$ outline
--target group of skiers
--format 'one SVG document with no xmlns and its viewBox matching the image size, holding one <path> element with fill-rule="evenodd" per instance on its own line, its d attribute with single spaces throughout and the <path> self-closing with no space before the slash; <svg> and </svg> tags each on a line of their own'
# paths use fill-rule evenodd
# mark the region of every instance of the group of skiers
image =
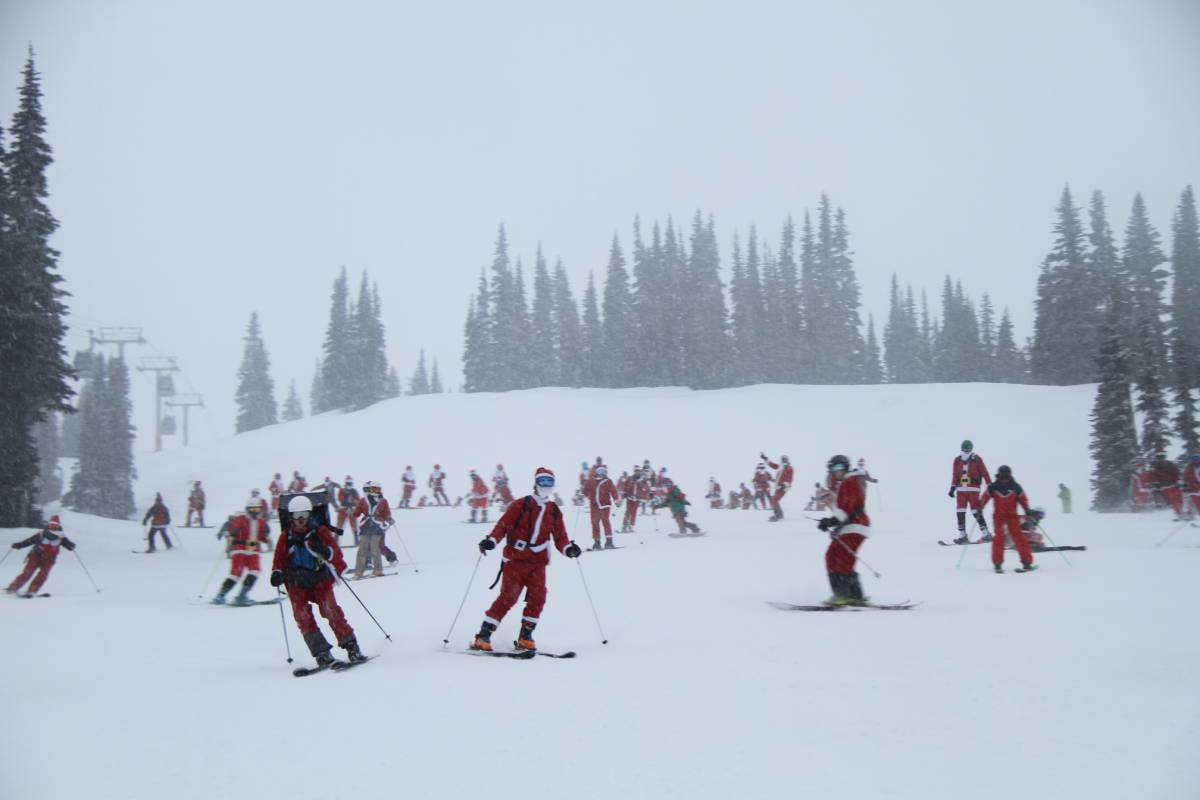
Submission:
<svg viewBox="0 0 1200 800">
<path fill-rule="evenodd" d="M 781 456 L 778 464 L 764 453 L 760 453 L 760 459 L 749 482 L 753 490 L 743 481 L 736 490 L 730 490 L 727 497 L 723 497 L 720 483 L 714 478 L 710 478 L 706 497 L 713 509 L 743 510 L 758 509 L 773 511 L 768 521 L 774 522 L 783 519 L 782 499 L 789 493 L 794 481 L 794 469 L 787 455 Z M 832 480 L 827 473 L 825 481 L 814 483 L 814 491 L 804 510 L 809 511 L 825 511 L 833 509 L 834 497 Z M 869 483 L 877 483 L 878 479 L 872 477 L 866 468 L 864 457 L 857 460 L 857 469 Z"/>
<path fill-rule="evenodd" d="M 1177 521 L 1200 515 L 1200 453 L 1192 454 L 1182 468 L 1168 457 L 1166 451 L 1160 451 L 1151 459 L 1136 459 L 1131 466 L 1130 480 L 1132 511 L 1145 511 L 1160 508 L 1171 508 Z"/>
</svg>

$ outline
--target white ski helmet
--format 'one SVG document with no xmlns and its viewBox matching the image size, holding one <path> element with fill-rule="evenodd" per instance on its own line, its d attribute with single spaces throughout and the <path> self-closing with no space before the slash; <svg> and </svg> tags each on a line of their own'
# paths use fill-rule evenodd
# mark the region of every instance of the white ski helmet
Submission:
<svg viewBox="0 0 1200 800">
<path fill-rule="evenodd" d="M 291 498 L 286 509 L 289 513 L 294 515 L 300 513 L 311 514 L 313 509 L 312 501 L 306 496 L 302 495 L 298 495 Z"/>
<path fill-rule="evenodd" d="M 365 493 L 370 494 L 382 494 L 381 486 L 378 482 L 372 481 L 368 481 L 362 485 Z"/>
</svg>

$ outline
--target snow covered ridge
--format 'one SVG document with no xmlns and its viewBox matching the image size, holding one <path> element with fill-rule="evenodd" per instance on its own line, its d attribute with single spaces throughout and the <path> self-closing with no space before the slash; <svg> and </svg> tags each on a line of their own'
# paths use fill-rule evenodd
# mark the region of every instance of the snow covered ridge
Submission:
<svg viewBox="0 0 1200 800">
<path fill-rule="evenodd" d="M 264 490 L 276 471 L 288 479 L 296 468 L 313 484 L 325 478 L 380 481 L 389 500 L 398 496 L 403 468 L 413 465 L 421 492 L 434 462 L 447 471 L 450 498 L 466 493 L 470 468 L 488 477 L 503 462 L 516 492 L 526 491 L 537 466 L 554 468 L 569 496 L 582 461 L 602 456 L 616 475 L 647 458 L 668 470 L 694 501 L 703 495 L 709 477 L 716 477 L 727 490 L 750 478 L 760 451 L 789 455 L 797 470 L 793 505 L 823 473 L 825 461 L 834 453 L 865 458 L 886 499 L 938 502 L 949 484 L 949 464 L 963 438 L 970 438 L 991 468 L 1007 462 L 1036 504 L 1049 502 L 1059 481 L 1074 489 L 1077 506 L 1087 506 L 1089 412 L 1095 389 L 1092 385 L 1053 387 L 998 384 L 826 386 L 765 385 L 711 391 L 665 388 L 615 390 L 555 389 L 395 398 L 358 412 L 325 414 L 171 452 L 138 455 L 137 502 L 144 510 L 160 490 L 174 513 L 182 513 L 190 480 L 203 479 L 212 516 L 239 509 L 252 488 Z"/>
</svg>

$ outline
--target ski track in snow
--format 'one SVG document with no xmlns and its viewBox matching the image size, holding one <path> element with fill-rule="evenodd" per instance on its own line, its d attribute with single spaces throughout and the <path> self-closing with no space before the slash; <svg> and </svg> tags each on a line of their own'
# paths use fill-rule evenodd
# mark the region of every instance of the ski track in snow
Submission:
<svg viewBox="0 0 1200 800">
<path fill-rule="evenodd" d="M 219 610 L 192 604 L 213 595 L 224 572 L 201 584 L 222 553 L 212 530 L 177 529 L 180 547 L 148 558 L 129 554 L 143 541 L 140 525 L 62 512 L 67 532 L 104 592 L 96 595 L 72 553 L 62 552 L 40 604 L 9 600 L 0 617 L 9 657 L 0 662 L 0 707 L 4 708 L 0 797 L 117 799 L 272 797 L 717 798 L 1168 798 L 1200 797 L 1200 697 L 1195 678 L 1200 642 L 1195 635 L 1197 528 L 1186 528 L 1160 549 L 1154 544 L 1173 528 L 1167 515 L 1061 515 L 1053 495 L 1060 480 L 1074 489 L 1076 510 L 1087 507 L 1088 419 L 1093 387 L 954 386 L 760 387 L 715 392 L 561 390 L 400 398 L 352 415 L 330 414 L 176 452 L 139 456 L 138 500 L 144 510 L 157 489 L 182 518 L 188 478 L 204 479 L 214 521 L 279 472 L 379 480 L 394 502 L 405 463 L 423 477 L 436 460 L 448 470 L 451 498 L 465 489 L 467 471 L 504 463 L 519 494 L 538 465 L 556 469 L 564 499 L 575 487 L 580 461 L 603 454 L 615 475 L 644 458 L 666 465 L 693 501 L 692 516 L 710 535 L 672 540 L 667 512 L 640 518 L 636 534 L 616 534 L 623 551 L 580 561 L 610 644 L 602 645 L 575 564 L 556 553 L 549 570 L 549 601 L 536 637 L 546 650 L 579 652 L 574 661 L 460 658 L 441 645 L 477 556 L 475 543 L 490 526 L 464 527 L 465 508 L 400 511 L 387 541 L 401 556 L 399 533 L 421 570 L 351 585 L 393 637 L 390 645 L 344 586 L 337 593 L 366 653 L 380 656 L 364 669 L 293 679 L 291 667 L 312 664 L 285 605 L 294 665 L 286 664 L 278 605 Z M 1035 573 L 993 575 L 986 546 L 961 551 L 936 545 L 953 534 L 953 504 L 946 496 L 950 464 L 961 438 L 971 438 L 991 469 L 1009 462 L 1034 503 L 1048 508 L 1046 528 L 1059 544 L 1087 544 L 1088 552 L 1038 554 Z M 829 594 L 822 557 L 829 538 L 803 517 L 808 490 L 833 452 L 865 457 L 876 478 L 868 501 L 875 532 L 861 553 L 883 578 L 860 566 L 865 591 L 878 602 L 923 601 L 906 614 L 789 614 L 769 608 L 765 601 L 818 602 Z M 707 510 L 703 496 L 710 473 L 728 490 L 750 476 L 760 451 L 790 454 L 798 474 L 783 523 L 766 523 L 766 512 Z M 495 551 L 481 565 L 448 649 L 462 649 L 478 626 L 500 558 Z M 586 514 L 563 508 L 572 539 L 587 547 Z M 519 604 L 493 639 L 507 646 L 519 626 Z M 5 583 L 20 569 L 21 551 L 0 567 Z M 270 597 L 265 574 L 251 596 Z M 11 542 L 28 532 L 2 531 Z"/>
</svg>

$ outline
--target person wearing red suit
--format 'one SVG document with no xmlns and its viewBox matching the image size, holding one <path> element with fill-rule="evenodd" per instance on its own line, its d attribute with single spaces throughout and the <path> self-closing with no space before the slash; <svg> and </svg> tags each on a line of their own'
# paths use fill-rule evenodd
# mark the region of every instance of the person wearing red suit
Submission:
<svg viewBox="0 0 1200 800">
<path fill-rule="evenodd" d="M 285 586 L 295 620 L 311 653 L 321 668 L 333 664 L 331 646 L 317 626 L 310 604 L 315 604 L 332 629 L 340 647 L 344 648 L 351 662 L 366 660 L 359 648 L 354 631 L 337 601 L 333 589 L 334 581 L 348 568 L 334 533 L 314 515 L 311 501 L 305 495 L 296 495 L 287 501 L 285 524 L 275 549 L 270 582 L 272 586 Z"/>
<path fill-rule="evenodd" d="M 1177 518 L 1183 518 L 1184 514 L 1180 484 L 1180 472 L 1176 464 L 1168 459 L 1165 451 L 1160 451 L 1150 466 L 1148 472 L 1148 488 L 1173 510 Z"/>
<path fill-rule="evenodd" d="M 851 469 L 848 457 L 836 454 L 826 464 L 836 489 L 832 516 L 824 517 L 818 524 L 819 530 L 830 532 L 831 540 L 825 554 L 826 567 L 832 591 L 832 597 L 826 602 L 831 605 L 867 605 L 869 600 L 864 595 L 858 573 L 854 570 L 858 551 L 870 533 L 870 520 L 866 512 L 866 480 L 862 473 Z"/>
<path fill-rule="evenodd" d="M 719 509 L 723 507 L 723 502 L 721 486 L 714 477 L 710 477 L 708 492 L 705 497 L 710 501 L 710 507 L 714 509 Z"/>
<path fill-rule="evenodd" d="M 757 465 L 754 475 L 752 477 L 752 483 L 754 487 L 754 497 L 753 506 L 757 509 L 761 506 L 764 510 L 769 506 L 770 500 L 770 485 L 773 479 L 767 467 L 766 458 Z"/>
<path fill-rule="evenodd" d="M 224 580 L 216 595 L 211 602 L 218 605 L 225 603 L 226 594 L 242 579 L 242 588 L 231 605 L 252 605 L 249 594 L 261 571 L 259 549 L 269 541 L 269 527 L 266 521 L 266 506 L 260 498 L 251 498 L 245 505 L 243 513 L 233 516 L 218 535 L 226 537 L 226 554 L 231 560 L 229 576 Z"/>
<path fill-rule="evenodd" d="M 784 518 L 780 502 L 790 488 L 794 475 L 793 468 L 787 455 L 781 456 L 781 463 L 773 462 L 763 454 L 761 454 L 769 467 L 778 471 L 774 479 L 776 485 L 776 489 L 770 500 L 773 514 L 768 521 L 778 521 Z"/>
<path fill-rule="evenodd" d="M 442 470 L 439 464 L 435 464 L 428 480 L 428 487 L 432 490 L 434 503 L 436 505 L 450 505 L 449 499 L 444 490 L 444 485 L 446 477 L 446 473 Z"/>
<path fill-rule="evenodd" d="M 487 511 L 489 503 L 489 489 L 481 477 L 473 469 L 468 472 L 470 485 L 468 503 L 470 510 L 470 522 L 475 523 L 477 519 L 477 514 L 480 518 L 478 521 L 487 523 Z"/>
<path fill-rule="evenodd" d="M 521 650 L 536 650 L 533 634 L 545 605 L 547 594 L 545 576 L 552 545 L 569 558 L 579 557 L 581 550 L 578 545 L 569 540 L 561 510 L 551 499 L 555 490 L 555 475 L 549 468 L 539 467 L 535 472 L 533 493 L 511 504 L 489 535 L 477 544 L 481 554 L 486 555 L 502 538 L 505 542 L 502 559 L 500 593 L 486 612 L 480 630 L 470 645 L 471 649 L 492 651 L 491 637 L 524 590 L 526 599 L 520 632 L 514 646 Z"/>
<path fill-rule="evenodd" d="M 156 493 L 155 501 L 143 518 L 143 526 L 150 524 L 147 536 L 148 544 L 147 553 L 152 553 L 156 551 L 155 544 L 155 533 L 161 534 L 166 549 L 170 550 L 173 546 L 167 532 L 170 522 L 170 513 L 162 499 L 161 493 Z"/>
<path fill-rule="evenodd" d="M 352 476 L 347 475 L 337 494 L 337 527 L 344 529 L 348 521 L 356 544 L 358 543 L 359 534 L 358 529 L 358 515 L 356 511 L 361 496 L 353 481 Z"/>
<path fill-rule="evenodd" d="M 499 497 L 503 509 L 513 502 L 513 496 L 509 484 L 509 480 L 502 464 L 497 464 L 496 471 L 493 476 L 493 484 L 494 494 Z"/>
<path fill-rule="evenodd" d="M 637 472 L 635 485 L 636 501 L 633 511 L 629 511 L 627 506 L 627 512 L 630 522 L 630 531 L 632 532 L 639 512 L 644 514 L 652 499 L 652 484 L 653 474 L 644 469 Z"/>
<path fill-rule="evenodd" d="M 638 468 L 635 466 L 632 472 L 623 472 L 617 483 L 617 489 L 624 502 L 624 510 L 620 532 L 625 533 L 633 532 L 634 525 L 636 521 L 637 508 L 639 504 L 637 497 L 638 482 L 637 480 Z"/>
<path fill-rule="evenodd" d="M 307 487 L 307 480 L 296 470 L 294 470 L 293 477 L 288 486 L 288 493 L 302 493 L 306 491 Z"/>
<path fill-rule="evenodd" d="M 1006 535 L 1011 538 L 1022 563 L 1021 573 L 1035 568 L 1029 542 L 1021 526 L 1021 509 L 1026 516 L 1030 514 L 1029 501 L 1022 487 L 1014 480 L 1011 468 L 1005 464 L 998 468 L 995 482 L 990 482 L 982 494 L 981 511 L 990 502 L 994 502 L 994 537 L 992 541 L 992 560 L 995 572 L 1002 573 Z"/>
<path fill-rule="evenodd" d="M 205 493 L 201 487 L 201 482 L 197 480 L 193 482 L 193 487 L 189 494 L 188 501 L 188 507 L 185 527 L 192 527 L 193 514 L 198 517 L 198 523 L 199 527 L 204 527 L 204 510 L 206 506 L 206 498 Z"/>
<path fill-rule="evenodd" d="M 398 508 L 412 509 L 411 500 L 414 494 L 417 483 L 414 470 L 412 466 L 408 464 L 402 477 L 402 497 L 398 504 Z"/>
<path fill-rule="evenodd" d="M 16 594 L 30 577 L 34 576 L 24 596 L 31 597 L 37 594 L 46 581 L 57 559 L 60 547 L 65 547 L 69 550 L 74 551 L 77 545 L 62 534 L 62 526 L 59 516 L 53 515 L 43 530 L 25 539 L 11 545 L 12 549 L 33 548 L 25 560 L 24 568 L 6 588 L 7 594 Z"/>
<path fill-rule="evenodd" d="M 379 484 L 373 481 L 367 481 L 364 485 L 364 495 L 359 498 L 353 513 L 354 518 L 359 522 L 360 531 L 359 544 L 354 573 L 355 578 L 361 578 L 369 563 L 372 567 L 372 576 L 378 577 L 383 575 L 383 560 L 385 555 L 392 564 L 396 559 L 396 555 L 385 547 L 385 531 L 394 524 L 389 505 Z"/>
<path fill-rule="evenodd" d="M 608 476 L 606 466 L 599 464 L 594 469 L 594 474 L 586 483 L 584 489 L 589 505 L 593 545 L 592 550 L 599 550 L 603 548 L 611 549 L 615 547 L 612 537 L 611 514 L 619 499 L 617 488 Z M 603 529 L 605 540 L 601 546 L 601 529 Z"/>
<path fill-rule="evenodd" d="M 1183 475 L 1183 486 L 1190 504 L 1189 512 L 1192 517 L 1200 516 L 1200 454 L 1193 454 L 1189 460 L 1189 464 Z"/>
<path fill-rule="evenodd" d="M 285 489 L 281 474 L 277 472 L 268 487 L 268 491 L 271 497 L 271 510 L 277 517 L 280 501 L 280 497 Z"/>
<path fill-rule="evenodd" d="M 952 480 L 949 496 L 956 499 L 956 515 L 958 536 L 954 540 L 954 544 L 966 544 L 969 540 L 966 531 L 966 509 L 970 508 L 982 534 L 982 541 L 990 541 L 992 538 L 981 510 L 980 492 L 983 486 L 991 483 L 992 479 L 981 457 L 973 451 L 973 443 L 969 440 L 963 440 L 961 447 L 962 452 L 954 460 L 952 467 Z"/>
<path fill-rule="evenodd" d="M 741 510 L 750 510 L 753 503 L 753 495 L 745 483 L 741 483 L 738 496 L 740 503 Z"/>
<path fill-rule="evenodd" d="M 1144 460 L 1139 458 L 1132 463 L 1130 477 L 1130 489 L 1131 501 L 1134 511 L 1146 511 L 1150 506 L 1151 498 L 1149 489 L 1147 487 L 1146 464 Z"/>
</svg>

